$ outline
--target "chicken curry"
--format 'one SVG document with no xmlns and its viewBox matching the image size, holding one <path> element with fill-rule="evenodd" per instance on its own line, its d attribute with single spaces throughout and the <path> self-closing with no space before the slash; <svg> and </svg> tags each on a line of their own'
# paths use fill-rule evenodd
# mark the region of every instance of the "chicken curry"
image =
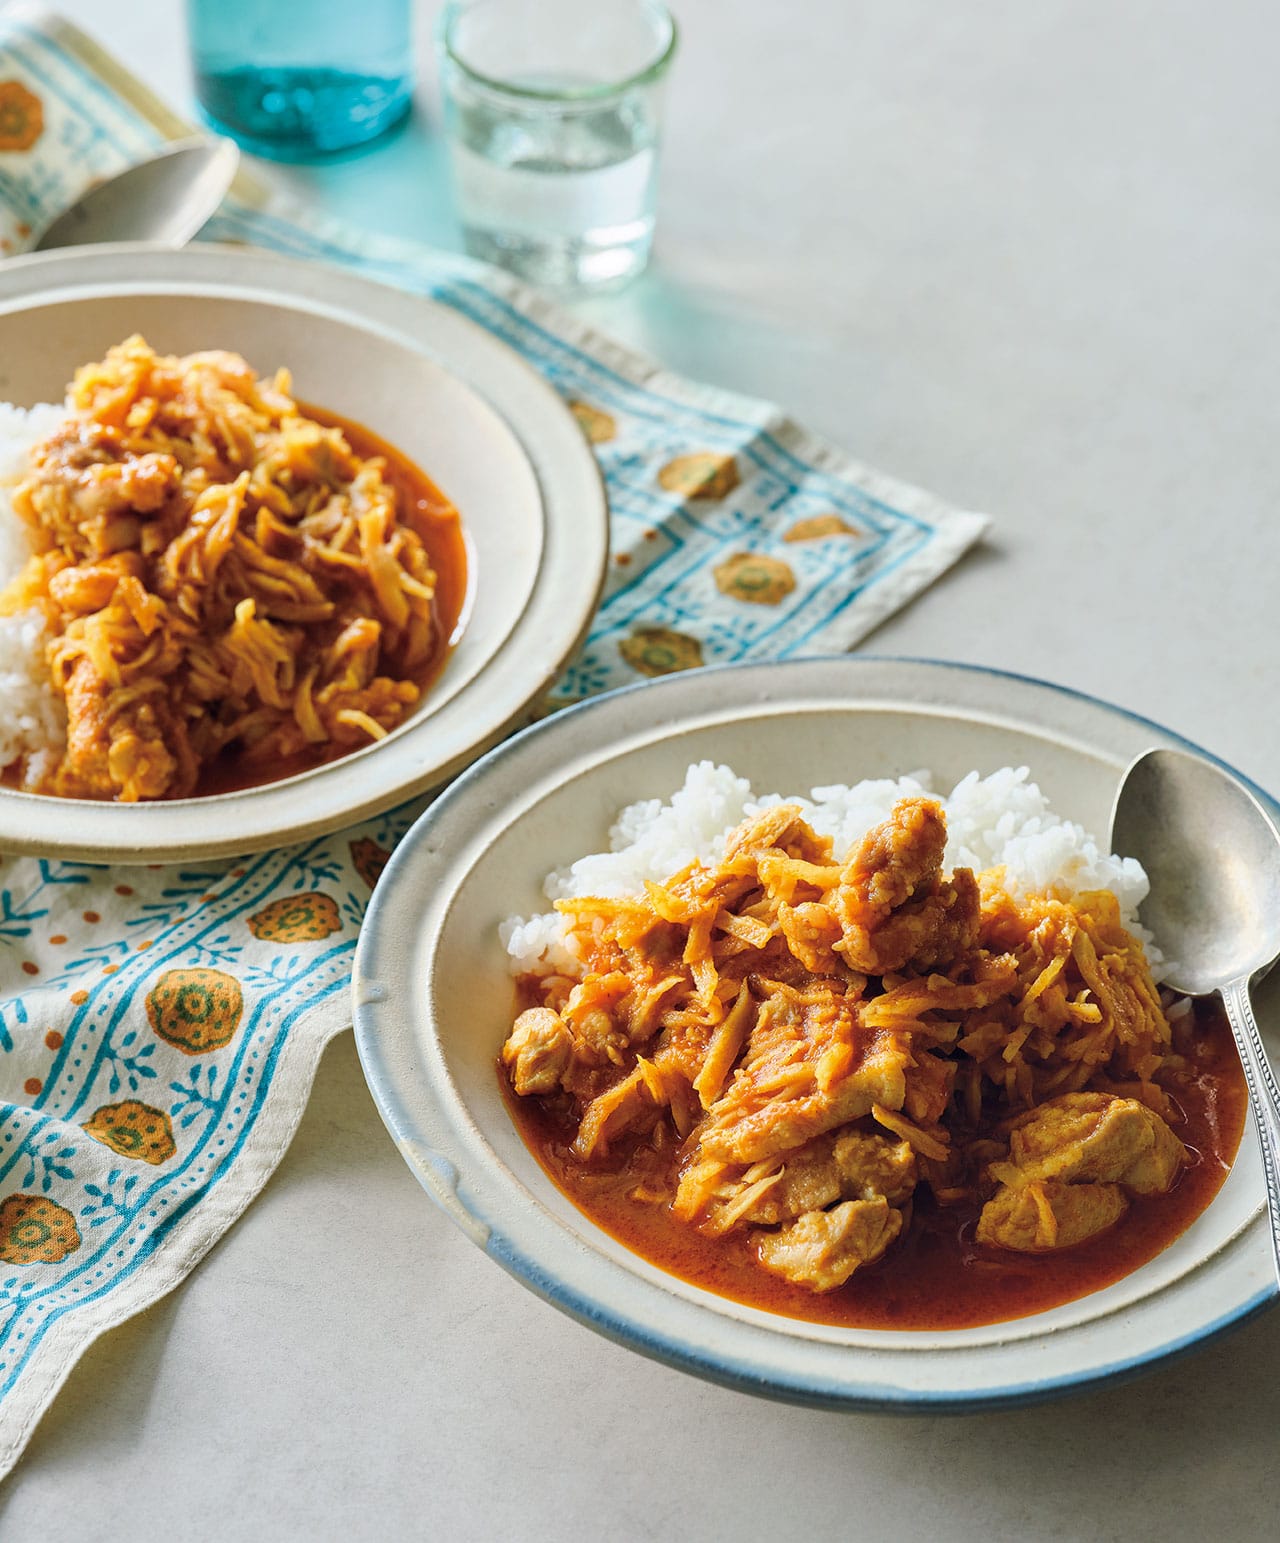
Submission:
<svg viewBox="0 0 1280 1543">
<path fill-rule="evenodd" d="M 52 688 L 66 704 L 66 745 L 45 764 L 17 768 L 22 786 L 56 795 L 130 802 L 213 792 L 237 784 L 268 781 L 382 739 L 411 712 L 446 655 L 466 591 L 464 550 L 456 510 L 419 470 L 366 430 L 294 402 L 287 371 L 263 380 L 240 357 L 222 351 L 164 358 L 135 336 L 76 373 L 63 426 L 35 448 L 11 502 L 30 533 L 35 556 L 0 599 L 7 613 L 35 608 L 45 617 Z"/>
<path fill-rule="evenodd" d="M 1244 1083 L 1226 1027 L 1212 1016 L 1166 1010 L 1139 942 L 1125 928 L 1109 890 L 1067 898 L 1010 893 L 1001 870 L 944 873 L 945 816 L 932 799 L 908 798 L 841 863 L 792 805 L 767 808 L 737 830 L 718 864 L 696 862 L 641 898 L 559 900 L 583 962 L 582 976 L 530 975 L 501 1062 L 517 1124 L 550 1175 L 585 1212 L 631 1247 L 677 1274 L 745 1302 L 810 1319 L 885 1328 L 961 1327 L 1035 1312 L 1108 1284 L 1158 1252 L 1210 1202 L 1232 1162 L 1244 1121 Z"/>
</svg>

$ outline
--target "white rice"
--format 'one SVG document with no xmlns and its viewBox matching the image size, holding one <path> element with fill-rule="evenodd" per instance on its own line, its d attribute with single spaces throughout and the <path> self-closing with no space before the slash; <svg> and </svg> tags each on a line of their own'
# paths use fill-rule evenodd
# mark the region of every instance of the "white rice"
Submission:
<svg viewBox="0 0 1280 1543">
<path fill-rule="evenodd" d="M 29 757 L 28 774 L 38 776 L 42 763 L 65 743 L 65 711 L 53 690 L 45 657 L 48 634 L 42 615 L 35 609 L 0 618 L 0 769 L 23 756 Z M 32 553 L 25 525 L 12 510 L 10 490 L 25 474 L 31 449 L 60 425 L 68 411 L 63 404 L 40 404 L 28 410 L 0 402 L 0 590 L 16 577 Z"/>
<path fill-rule="evenodd" d="M 615 898 L 643 895 L 645 881 L 663 882 L 695 859 L 715 863 L 724 853 L 727 837 L 743 820 L 767 806 L 782 802 L 799 804 L 813 829 L 832 838 L 836 860 L 842 860 L 872 827 L 884 820 L 901 798 L 928 793 L 935 797 L 932 774 L 922 771 L 898 778 L 814 788 L 807 797 L 757 793 L 728 767 L 704 761 L 688 768 L 683 786 L 666 801 L 652 799 L 625 807 L 609 833 L 610 851 L 590 854 L 548 875 L 543 890 L 549 900 L 588 895 Z M 1150 886 L 1139 862 L 1110 854 L 1080 825 L 1056 815 L 1025 767 L 1001 769 L 984 778 L 972 771 L 943 799 L 949 833 L 945 867 L 967 866 L 977 871 L 1003 865 L 1007 885 L 1014 894 L 1050 892 L 1066 898 L 1091 890 L 1109 889 L 1117 896 L 1126 925 L 1147 943 L 1148 958 L 1156 968 L 1161 960 L 1135 915 Z M 551 911 L 528 918 L 512 916 L 499 928 L 513 973 L 580 973 L 561 915 Z"/>
</svg>

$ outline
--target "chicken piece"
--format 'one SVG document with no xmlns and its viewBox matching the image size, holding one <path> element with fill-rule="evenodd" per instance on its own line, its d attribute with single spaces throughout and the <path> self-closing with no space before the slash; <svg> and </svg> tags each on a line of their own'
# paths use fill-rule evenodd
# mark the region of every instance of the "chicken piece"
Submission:
<svg viewBox="0 0 1280 1543">
<path fill-rule="evenodd" d="M 929 893 L 940 876 L 946 841 L 945 815 L 939 802 L 926 798 L 900 800 L 888 819 L 868 833 L 848 863 L 850 882 L 855 886 L 872 920 L 880 921 L 918 895 Z"/>
<path fill-rule="evenodd" d="M 895 1109 L 903 1107 L 910 1050 L 891 1035 L 874 1034 L 860 1047 L 841 1045 L 829 1047 L 834 1057 L 847 1048 L 847 1067 L 822 1086 L 820 1055 L 778 1066 L 773 1057 L 746 1064 L 735 1077 L 728 1093 L 711 1108 L 700 1141 L 703 1154 L 732 1162 L 750 1163 L 790 1150 L 826 1132 L 866 1116 L 876 1104 Z"/>
<path fill-rule="evenodd" d="M 980 893 L 976 878 L 970 869 L 960 868 L 946 880 L 939 880 L 932 893 L 892 914 L 875 932 L 869 955 L 847 945 L 841 952 L 853 969 L 868 970 L 867 958 L 875 960 L 875 972 L 880 974 L 910 966 L 922 971 L 944 969 L 976 943 L 980 920 Z M 850 945 L 850 935 L 846 929 L 844 943 Z"/>
<path fill-rule="evenodd" d="M 1026 1117 L 1010 1134 L 1010 1161 L 993 1163 L 988 1171 L 1002 1186 L 984 1208 L 978 1225 L 978 1240 L 1026 1252 L 1068 1247 L 1109 1227 L 1127 1209 L 1129 1196 L 1165 1193 L 1188 1156 L 1180 1141 L 1160 1117 L 1140 1102 L 1101 1093 L 1078 1093 L 1051 1100 Z"/>
<path fill-rule="evenodd" d="M 141 559 L 134 552 L 120 552 L 99 562 L 68 567 L 53 575 L 48 582 L 49 594 L 63 612 L 71 616 L 88 614 L 106 607 L 112 599 L 121 580 L 126 577 L 139 578 L 142 569 Z"/>
<path fill-rule="evenodd" d="M 827 1292 L 844 1284 L 856 1269 L 879 1258 L 899 1234 L 903 1217 L 882 1195 L 873 1199 L 846 1201 L 830 1210 L 812 1210 L 776 1232 L 760 1232 L 757 1243 L 760 1262 L 765 1268 L 795 1284 L 806 1286 L 816 1292 Z"/>
<path fill-rule="evenodd" d="M 880 1193 L 895 1206 L 909 1198 L 917 1182 L 916 1158 L 910 1144 L 904 1140 L 894 1142 L 876 1134 L 850 1131 L 837 1139 L 834 1152 L 835 1161 L 844 1178 L 844 1195 L 849 1198 L 870 1199 Z"/>
<path fill-rule="evenodd" d="M 296 420 L 267 447 L 263 460 L 267 471 L 277 474 L 284 473 L 302 483 L 337 489 L 353 481 L 361 468 L 341 431 L 309 420 Z M 225 359 L 234 361 L 234 356 L 226 355 Z"/>
<path fill-rule="evenodd" d="M 1047 1179 L 1005 1186 L 982 1209 L 976 1232 L 977 1242 L 1021 1252 L 1043 1252 L 1075 1246 L 1112 1226 L 1126 1211 L 1129 1203 L 1123 1189 L 1116 1183 L 1070 1183 L 1055 1179 Z"/>
<path fill-rule="evenodd" d="M 1010 1159 L 1026 1180 L 1051 1179 L 1079 1182 L 1096 1181 L 1121 1184 L 1133 1195 L 1166 1193 L 1187 1157 L 1185 1148 L 1161 1117 L 1139 1101 L 1096 1092 L 1064 1095 L 1042 1105 L 1013 1130 L 1010 1139 Z"/>
<path fill-rule="evenodd" d="M 65 752 L 55 780 L 55 791 L 63 796 L 115 797 L 124 802 L 164 796 L 183 796 L 194 788 L 198 766 L 184 725 L 175 718 L 162 691 L 113 690 L 96 671 L 91 660 L 84 654 L 75 659 L 63 683 L 68 710 L 68 738 Z"/>
<path fill-rule="evenodd" d="M 611 1012 L 605 1006 L 578 1000 L 576 992 L 571 994 L 564 1011 L 564 1018 L 571 1030 L 574 1043 L 575 1058 L 590 1067 L 622 1063 L 627 1045 L 626 1035 L 616 1026 Z"/>
<path fill-rule="evenodd" d="M 794 907 L 784 904 L 778 907 L 778 920 L 782 934 L 792 955 L 805 969 L 817 974 L 837 976 L 840 972 L 840 963 L 832 949 L 841 937 L 841 926 L 828 906 L 815 902 L 805 902 Z"/>
<path fill-rule="evenodd" d="M 68 741 L 57 778 L 57 791 L 65 796 L 113 797 L 117 789 L 108 768 L 109 741 L 107 710 L 108 687 L 86 656 L 77 659 L 65 680 L 64 693 L 68 710 Z"/>
<path fill-rule="evenodd" d="M 167 797 L 184 797 L 194 789 L 199 769 L 184 728 L 172 716 L 163 695 L 153 692 L 116 712 L 111 722 L 107 766 L 120 803 Z"/>
<path fill-rule="evenodd" d="M 143 521 L 138 516 L 150 517 L 162 512 L 181 483 L 181 469 L 175 457 L 166 453 L 125 451 L 117 434 L 72 418 L 67 424 L 34 452 L 30 474 L 14 489 L 13 508 L 37 531 L 37 538 L 45 542 L 50 534 L 66 549 L 86 558 L 97 559 L 136 545 Z"/>
<path fill-rule="evenodd" d="M 549 1094 L 557 1089 L 569 1065 L 573 1047 L 572 1033 L 557 1013 L 546 1007 L 535 1007 L 522 1012 L 517 1018 L 501 1052 L 502 1063 L 509 1069 L 515 1092 L 521 1096 Z"/>
<path fill-rule="evenodd" d="M 601 1078 L 596 1074 L 623 1068 L 626 1063 L 627 1038 L 615 1023 L 608 1004 L 617 1000 L 627 987 L 627 978 L 619 973 L 594 979 L 589 985 L 578 982 L 558 1004 L 559 1012 L 547 1006 L 529 1009 L 517 1018 L 502 1054 L 505 1065 L 516 1068 L 516 1093 L 526 1093 L 518 1080 L 525 1075 L 549 1084 L 537 1092 L 553 1091 L 558 1085 L 576 1096 L 590 1097 L 600 1090 Z M 541 1068 L 546 1056 L 555 1066 L 554 1074 Z"/>
<path fill-rule="evenodd" d="M 918 798 L 900 801 L 887 821 L 870 831 L 847 864 L 832 899 L 834 912 L 842 927 L 842 939 L 835 947 L 852 969 L 879 976 L 911 965 L 926 971 L 945 965 L 976 942 L 980 919 L 979 885 L 969 869 L 959 869 L 947 880 L 940 876 L 946 841 L 945 819 L 940 805 L 932 799 Z"/>
<path fill-rule="evenodd" d="M 916 1182 L 916 1161 L 907 1141 L 892 1142 L 878 1135 L 850 1132 L 843 1135 L 828 1135 L 786 1156 L 782 1179 L 751 1206 L 742 1219 L 758 1224 L 775 1225 L 844 1200 L 869 1200 L 882 1197 L 898 1205 L 912 1193 Z"/>
<path fill-rule="evenodd" d="M 704 1153 L 731 1162 L 752 1163 L 787 1151 L 825 1132 L 863 1117 L 882 1099 L 881 1095 L 888 1086 L 888 1096 L 902 1098 L 902 1066 L 899 1058 L 884 1058 L 888 1066 L 864 1065 L 831 1089 L 789 1098 L 783 1096 L 734 1120 L 724 1120 L 716 1107 L 711 1114 L 720 1122 L 703 1133 L 700 1144 Z"/>
</svg>

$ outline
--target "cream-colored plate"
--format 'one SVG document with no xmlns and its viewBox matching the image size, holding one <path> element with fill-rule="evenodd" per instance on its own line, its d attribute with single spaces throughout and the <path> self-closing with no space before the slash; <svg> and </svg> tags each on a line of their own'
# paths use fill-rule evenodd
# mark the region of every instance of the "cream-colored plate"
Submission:
<svg viewBox="0 0 1280 1543">
<path fill-rule="evenodd" d="M 287 365 L 298 397 L 353 419 L 387 439 L 420 465 L 459 507 L 469 546 L 470 590 L 461 636 L 444 670 L 416 713 L 388 737 L 343 759 L 277 783 L 229 794 L 132 806 L 43 797 L 0 788 L 0 850 L 101 862 L 150 862 L 238 853 L 314 837 L 441 783 L 498 738 L 551 683 L 584 632 L 597 600 L 607 560 L 607 507 L 594 457 L 556 392 L 502 342 L 448 308 L 324 266 L 256 252 L 203 247 L 177 251 L 117 246 L 79 249 L 5 263 L 0 269 L 0 398 L 24 405 L 60 398 L 75 368 L 135 331 L 164 353 L 216 348 L 240 352 L 262 373 Z"/>
<path fill-rule="evenodd" d="M 1075 1303 L 1010 1322 L 961 1331 L 896 1333 L 803 1323 L 729 1301 L 664 1273 L 597 1228 L 552 1184 L 516 1133 L 499 1088 L 495 1059 L 510 1024 L 513 996 L 497 925 L 507 914 L 543 911 L 541 880 L 549 870 L 606 845 L 609 826 L 621 805 L 675 791 L 690 761 L 725 761 L 761 790 L 805 793 L 814 786 L 931 769 L 943 784 L 1005 765 L 1028 765 L 1057 810 L 1104 834 L 1122 770 L 1149 746 L 1186 743 L 1152 723 L 1062 689 L 990 671 L 914 661 L 842 658 L 700 670 L 611 694 L 553 717 L 493 752 L 443 794 L 401 843 L 376 888 L 357 952 L 353 982 L 356 1039 L 369 1084 L 405 1159 L 429 1193 L 479 1246 L 538 1293 L 599 1331 L 667 1362 L 746 1390 L 810 1403 L 935 1411 L 1029 1400 L 1132 1371 L 1203 1340 L 1276 1298 L 1269 1240 L 1259 1214 L 1265 1191 L 1255 1135 L 1249 1127 L 1229 1179 L 1205 1212 L 1163 1253 L 1122 1280 Z M 1258 994 L 1258 1017 L 1267 1032 L 1280 1025 L 1280 981 L 1274 973 Z"/>
</svg>

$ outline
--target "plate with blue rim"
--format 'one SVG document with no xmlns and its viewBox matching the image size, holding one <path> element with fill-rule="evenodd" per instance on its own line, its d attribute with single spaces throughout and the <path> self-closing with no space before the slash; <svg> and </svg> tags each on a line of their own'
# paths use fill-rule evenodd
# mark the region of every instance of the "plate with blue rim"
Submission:
<svg viewBox="0 0 1280 1543">
<path fill-rule="evenodd" d="M 982 1327 L 932 1331 L 869 1330 L 800 1321 L 728 1300 L 652 1265 L 596 1226 L 559 1191 L 530 1153 L 509 1116 L 496 1062 L 512 1018 L 513 989 L 498 928 L 505 916 L 543 911 L 542 880 L 548 871 L 607 845 L 608 828 L 622 805 L 672 793 L 693 761 L 726 762 L 759 789 L 795 790 L 930 769 L 945 786 L 971 771 L 1026 765 L 1058 813 L 1104 834 L 1121 775 L 1134 756 L 1155 745 L 1199 748 L 1141 717 L 1061 687 L 997 671 L 927 661 L 845 657 L 703 669 L 611 693 L 557 714 L 486 755 L 437 800 L 398 846 L 374 893 L 355 961 L 353 996 L 357 1045 L 372 1094 L 404 1159 L 441 1210 L 498 1263 L 535 1292 L 593 1329 L 670 1365 L 746 1391 L 817 1406 L 934 1412 L 1030 1402 L 1138 1372 L 1205 1342 L 1277 1300 L 1263 1212 L 1265 1189 L 1255 1133 L 1248 1123 L 1232 1171 L 1211 1204 L 1166 1250 L 1111 1286 L 1052 1310 Z M 1280 981 L 1260 987 L 1258 1013 L 1265 1032 L 1280 1030 Z M 1256 788 L 1271 813 L 1280 805 Z"/>
</svg>

